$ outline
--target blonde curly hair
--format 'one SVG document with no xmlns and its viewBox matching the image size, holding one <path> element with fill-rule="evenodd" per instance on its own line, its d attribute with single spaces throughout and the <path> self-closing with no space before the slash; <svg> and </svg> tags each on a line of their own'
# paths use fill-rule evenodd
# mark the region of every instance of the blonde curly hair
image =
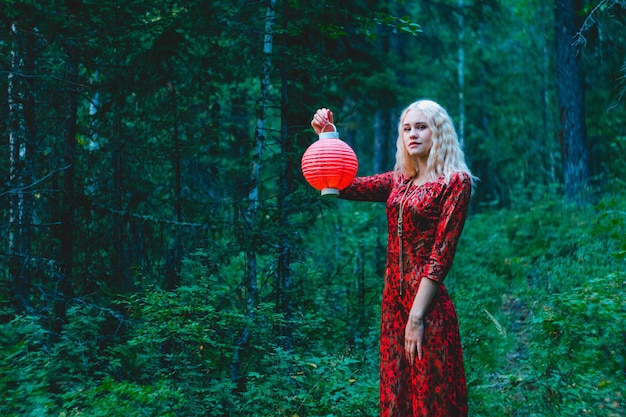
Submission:
<svg viewBox="0 0 626 417">
<path fill-rule="evenodd" d="M 443 176 L 447 182 L 452 174 L 456 172 L 463 172 L 468 174 L 472 180 L 476 179 L 471 173 L 467 165 L 452 121 L 446 110 L 436 102 L 429 100 L 418 100 L 407 107 L 401 114 L 398 127 L 398 132 L 395 171 L 408 177 L 412 177 L 417 174 L 418 168 L 416 159 L 409 155 L 403 140 L 403 121 L 407 113 L 412 110 L 421 110 L 427 118 L 427 123 L 432 133 L 432 146 L 428 157 L 426 171 L 427 181 L 433 181 Z"/>
</svg>

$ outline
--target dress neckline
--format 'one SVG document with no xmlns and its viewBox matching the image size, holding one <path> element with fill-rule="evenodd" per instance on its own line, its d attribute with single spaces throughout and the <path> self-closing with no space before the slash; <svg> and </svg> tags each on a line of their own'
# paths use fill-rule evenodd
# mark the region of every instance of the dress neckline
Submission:
<svg viewBox="0 0 626 417">
<path fill-rule="evenodd" d="M 420 184 L 416 184 L 412 178 L 408 178 L 407 180 L 403 181 L 403 184 L 406 188 L 407 186 L 412 187 L 419 188 L 430 183 L 434 183 L 435 181 L 428 180 Z"/>
</svg>

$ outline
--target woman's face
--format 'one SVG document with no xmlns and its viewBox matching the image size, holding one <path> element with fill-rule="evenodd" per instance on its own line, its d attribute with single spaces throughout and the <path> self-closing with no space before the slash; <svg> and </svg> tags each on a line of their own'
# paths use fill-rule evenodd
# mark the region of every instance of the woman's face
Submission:
<svg viewBox="0 0 626 417">
<path fill-rule="evenodd" d="M 421 110 L 418 109 L 414 110 L 409 110 L 406 114 L 402 122 L 402 136 L 408 154 L 419 159 L 427 159 L 427 158 L 432 147 L 432 132 L 428 125 L 426 116 Z"/>
</svg>

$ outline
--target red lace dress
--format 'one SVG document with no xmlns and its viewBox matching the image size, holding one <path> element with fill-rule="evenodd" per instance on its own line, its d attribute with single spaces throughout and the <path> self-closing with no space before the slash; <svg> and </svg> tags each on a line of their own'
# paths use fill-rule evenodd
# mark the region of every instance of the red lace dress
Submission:
<svg viewBox="0 0 626 417">
<path fill-rule="evenodd" d="M 373 176 L 356 178 L 349 187 L 341 191 L 340 198 L 365 201 L 385 201 L 388 220 L 388 242 L 385 280 L 382 301 L 380 348 L 380 401 L 381 417 L 463 417 L 468 415 L 465 375 L 458 321 L 454 306 L 444 285 L 440 284 L 426 317 L 422 360 L 417 360 L 412 367 L 406 362 L 404 348 L 404 334 L 409 312 L 421 279 L 431 279 L 441 283 L 451 267 L 456 248 L 466 218 L 471 192 L 471 181 L 468 174 L 454 173 L 447 184 L 443 178 L 416 187 L 405 177 L 390 172 Z M 402 245 L 400 245 L 397 225 L 401 202 L 403 223 Z M 400 273 L 399 264 L 402 259 L 404 273 Z M 403 255 L 398 254 L 402 246 Z"/>
</svg>

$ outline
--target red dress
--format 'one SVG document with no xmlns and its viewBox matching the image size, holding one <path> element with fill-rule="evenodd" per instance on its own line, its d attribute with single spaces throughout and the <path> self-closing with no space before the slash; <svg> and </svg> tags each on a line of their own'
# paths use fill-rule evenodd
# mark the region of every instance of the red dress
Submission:
<svg viewBox="0 0 626 417">
<path fill-rule="evenodd" d="M 440 284 L 426 317 L 422 361 L 416 359 L 414 366 L 409 366 L 404 354 L 404 334 L 409 312 L 421 280 L 431 279 L 441 283 L 451 267 L 456 248 L 466 218 L 471 192 L 471 179 L 467 173 L 454 173 L 447 184 L 443 178 L 420 186 L 413 185 L 406 177 L 390 172 L 373 176 L 356 178 L 349 187 L 341 191 L 341 198 L 365 201 L 385 201 L 388 220 L 388 242 L 385 281 L 382 300 L 380 348 L 380 417 L 464 417 L 468 415 L 465 375 L 458 321 L 454 306 L 444 285 Z M 403 222 L 402 245 L 400 245 L 397 225 L 401 201 Z M 405 271 L 400 275 L 399 263 L 402 259 Z M 399 255 L 399 248 L 403 247 L 403 256 Z"/>
</svg>

